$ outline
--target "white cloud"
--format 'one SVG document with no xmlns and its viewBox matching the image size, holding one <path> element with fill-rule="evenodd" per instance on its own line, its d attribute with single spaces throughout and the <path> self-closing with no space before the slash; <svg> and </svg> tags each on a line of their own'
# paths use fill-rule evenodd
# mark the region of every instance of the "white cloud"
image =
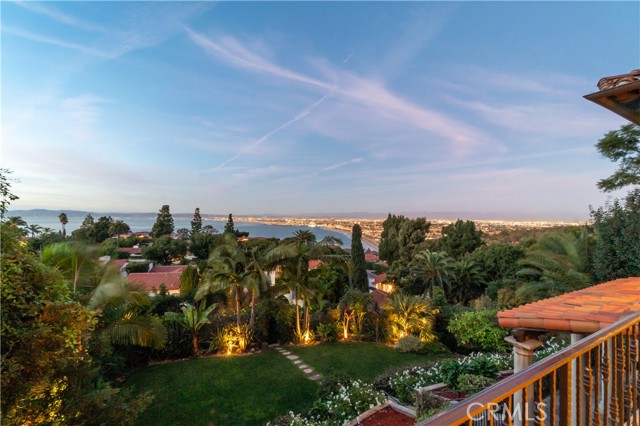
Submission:
<svg viewBox="0 0 640 426">
<path fill-rule="evenodd" d="M 281 78 L 290 81 L 306 84 L 313 87 L 334 90 L 336 96 L 343 101 L 342 106 L 349 106 L 355 103 L 368 109 L 369 115 L 374 114 L 379 117 L 431 133 L 435 134 L 447 140 L 451 145 L 453 154 L 457 156 L 469 155 L 477 147 L 486 142 L 487 138 L 482 131 L 437 111 L 420 106 L 395 94 L 385 86 L 383 82 L 370 78 L 361 77 L 351 72 L 334 67 L 320 59 L 313 60 L 319 71 L 324 74 L 327 80 L 334 80 L 334 84 L 286 69 L 263 57 L 249 50 L 236 39 L 226 36 L 214 41 L 187 28 L 190 39 L 210 54 L 236 67 Z"/>
<path fill-rule="evenodd" d="M 23 8 L 32 12 L 44 15 L 60 23 L 84 30 L 89 31 L 105 32 L 106 30 L 103 26 L 83 20 L 68 14 L 66 14 L 52 7 L 48 4 L 46 5 L 40 2 L 28 1 L 18 1 L 14 3 Z"/>
</svg>

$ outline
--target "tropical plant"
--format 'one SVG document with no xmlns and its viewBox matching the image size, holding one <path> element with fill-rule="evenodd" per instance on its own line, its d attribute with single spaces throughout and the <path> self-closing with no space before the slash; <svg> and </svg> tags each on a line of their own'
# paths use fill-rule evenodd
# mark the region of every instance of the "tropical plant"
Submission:
<svg viewBox="0 0 640 426">
<path fill-rule="evenodd" d="M 414 272 L 422 276 L 425 282 L 425 289 L 424 293 L 427 297 L 431 297 L 434 287 L 438 286 L 444 289 L 446 294 L 451 293 L 447 287 L 448 279 L 453 273 L 453 262 L 446 252 L 434 252 L 426 250 L 416 254 L 412 263 Z"/>
<path fill-rule="evenodd" d="M 267 261 L 272 264 L 279 264 L 282 272 L 280 282 L 281 286 L 293 292 L 296 306 L 296 335 L 301 336 L 309 332 L 310 322 L 309 306 L 315 295 L 314 290 L 310 281 L 309 260 L 316 259 L 326 264 L 336 264 L 346 266 L 349 259 L 348 255 L 336 252 L 332 247 L 341 244 L 341 240 L 331 237 L 327 237 L 317 242 L 315 235 L 309 231 L 299 230 L 290 238 L 284 239 L 279 246 L 275 247 L 267 253 Z M 299 303 L 300 299 L 304 302 L 305 318 L 305 332 L 303 333 L 300 320 Z"/>
<path fill-rule="evenodd" d="M 27 230 L 31 233 L 31 237 L 34 238 L 38 235 L 43 231 L 43 228 L 40 226 L 36 224 L 32 224 L 27 227 Z"/>
<path fill-rule="evenodd" d="M 555 232 L 543 234 L 534 245 L 527 250 L 525 258 L 521 260 L 523 268 L 516 274 L 520 277 L 530 280 L 518 289 L 517 294 L 534 300 L 558 295 L 570 291 L 578 290 L 592 285 L 594 281 L 591 275 L 591 256 L 593 242 L 592 235 L 584 228 L 576 234 L 568 232 Z"/>
<path fill-rule="evenodd" d="M 120 234 L 126 233 L 130 231 L 130 228 L 128 224 L 121 220 L 117 220 L 112 223 L 109 228 L 109 233 L 112 235 L 116 234 L 116 246 L 118 247 L 120 246 L 119 242 Z"/>
<path fill-rule="evenodd" d="M 91 295 L 88 306 L 98 312 L 99 320 L 97 330 L 101 338 L 115 345 L 129 345 L 159 349 L 165 345 L 167 338 L 167 330 L 164 325 L 161 318 L 151 314 L 151 302 L 147 293 L 143 290 L 125 283 L 116 268 L 107 267 L 104 271 L 100 282 Z"/>
<path fill-rule="evenodd" d="M 386 306 L 385 306 L 389 313 L 389 325 L 393 336 L 398 339 L 410 335 L 418 335 L 422 341 L 427 342 L 435 340 L 436 337 L 433 330 L 435 322 L 435 316 L 439 311 L 433 307 L 430 299 L 425 297 L 406 294 L 398 291 L 391 296 Z"/>
<path fill-rule="evenodd" d="M 186 304 L 181 309 L 182 313 L 172 312 L 165 312 L 164 317 L 165 321 L 177 323 L 191 333 L 193 350 L 194 355 L 198 357 L 199 351 L 199 330 L 205 325 L 210 323 L 208 316 L 216 307 L 216 303 L 208 307 L 205 307 L 205 301 L 203 301 L 198 308 L 190 304 Z"/>
<path fill-rule="evenodd" d="M 65 227 L 68 222 L 69 222 L 68 217 L 65 212 L 61 212 L 58 217 L 60 222 L 62 226 L 62 234 L 63 238 L 66 237 L 66 231 Z"/>
<path fill-rule="evenodd" d="M 347 340 L 350 321 L 353 321 L 353 330 L 357 336 L 361 336 L 363 332 L 363 325 L 364 319 L 372 304 L 373 298 L 369 292 L 365 293 L 356 289 L 348 290 L 340 301 L 340 309 L 342 313 L 343 323 L 343 337 Z"/>
<path fill-rule="evenodd" d="M 224 239 L 224 243 L 216 248 L 209 259 L 208 264 L 208 268 L 204 274 L 203 280 L 195 294 L 195 300 L 199 301 L 207 295 L 222 290 L 227 290 L 231 292 L 235 300 L 236 325 L 241 326 L 241 308 L 242 294 L 244 289 L 243 285 L 247 284 L 247 281 L 243 280 L 248 262 L 247 257 L 238 244 L 233 234 L 227 234 Z"/>
<path fill-rule="evenodd" d="M 453 264 L 448 297 L 450 301 L 466 305 L 473 299 L 482 294 L 485 282 L 483 274 L 479 266 L 474 262 L 466 258 L 462 258 Z"/>
<path fill-rule="evenodd" d="M 52 244 L 46 247 L 43 251 L 41 259 L 45 264 L 56 267 L 71 281 L 73 294 L 77 291 L 81 278 L 92 278 L 95 274 L 96 270 L 97 248 L 93 246 L 88 246 L 79 242 L 68 242 L 56 243 Z M 82 283 L 86 286 L 89 284 L 85 279 Z"/>
</svg>

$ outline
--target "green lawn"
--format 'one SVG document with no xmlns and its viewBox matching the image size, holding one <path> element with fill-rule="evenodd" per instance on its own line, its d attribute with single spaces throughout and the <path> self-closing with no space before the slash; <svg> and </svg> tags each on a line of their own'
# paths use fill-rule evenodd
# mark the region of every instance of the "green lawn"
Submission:
<svg viewBox="0 0 640 426">
<path fill-rule="evenodd" d="M 206 358 L 154 366 L 142 369 L 133 374 L 125 383 L 137 392 L 150 390 L 155 396 L 154 402 L 138 418 L 137 425 L 143 426 L 200 425 L 258 425 L 263 426 L 269 420 L 290 410 L 297 412 L 309 408 L 315 399 L 318 385 L 308 379 L 285 357 L 274 351 L 254 355 L 225 358 Z"/>
<path fill-rule="evenodd" d="M 351 378 L 371 381 L 379 374 L 392 367 L 431 361 L 433 357 L 427 355 L 406 353 L 402 353 L 390 347 L 380 344 L 357 342 L 337 342 L 308 346 L 291 346 L 286 349 L 301 357 L 304 362 L 312 367 L 317 371 L 325 375 L 333 371 L 341 371 L 347 373 Z"/>
<path fill-rule="evenodd" d="M 142 412 L 137 422 L 137 426 L 210 425 L 222 426 L 245 425 L 264 425 L 268 421 L 289 411 L 300 412 L 310 407 L 315 400 L 318 384 L 305 378 L 302 372 L 289 360 L 274 350 L 253 355 L 227 358 L 216 357 L 177 362 L 143 368 L 133 374 L 123 385 L 133 388 L 135 392 L 150 391 L 156 396 L 151 406 Z M 379 344 L 351 342 L 347 343 L 339 342 L 302 347 L 285 345 L 286 349 L 300 356 L 305 363 L 324 375 L 336 370 L 344 371 L 353 378 L 371 381 L 379 374 L 391 367 L 430 361 L 432 357 L 425 355 L 401 353 L 389 347 Z"/>
</svg>

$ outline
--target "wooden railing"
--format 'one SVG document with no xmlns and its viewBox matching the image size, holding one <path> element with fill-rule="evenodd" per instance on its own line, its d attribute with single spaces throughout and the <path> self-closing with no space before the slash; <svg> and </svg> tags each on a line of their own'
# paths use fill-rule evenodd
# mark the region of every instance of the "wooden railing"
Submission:
<svg viewBox="0 0 640 426">
<path fill-rule="evenodd" d="M 456 425 L 479 426 L 527 425 L 544 426 L 552 425 L 571 426 L 640 426 L 640 311 L 623 319 L 581 340 L 575 344 L 553 355 L 461 402 L 448 410 L 421 422 L 416 426 L 443 426 Z"/>
</svg>

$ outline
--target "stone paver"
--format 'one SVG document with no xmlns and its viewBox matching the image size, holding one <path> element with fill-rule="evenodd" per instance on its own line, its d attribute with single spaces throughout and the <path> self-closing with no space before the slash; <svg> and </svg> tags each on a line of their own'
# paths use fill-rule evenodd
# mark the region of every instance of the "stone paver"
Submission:
<svg viewBox="0 0 640 426">
<path fill-rule="evenodd" d="M 313 368 L 303 363 L 299 356 L 295 355 L 283 348 L 279 346 L 279 344 L 268 345 L 276 350 L 288 359 L 296 366 L 305 373 L 306 377 L 310 380 L 316 381 L 321 379 L 322 375 L 314 372 Z"/>
</svg>

